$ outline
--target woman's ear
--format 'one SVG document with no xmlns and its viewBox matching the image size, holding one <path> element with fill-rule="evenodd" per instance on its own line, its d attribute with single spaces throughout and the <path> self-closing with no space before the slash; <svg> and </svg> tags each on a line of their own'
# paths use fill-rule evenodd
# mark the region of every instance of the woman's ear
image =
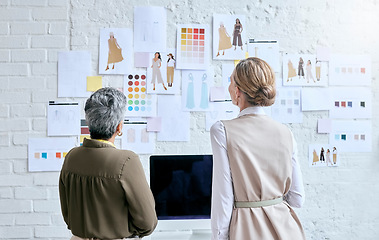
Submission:
<svg viewBox="0 0 379 240">
<path fill-rule="evenodd" d="M 122 132 L 123 124 L 123 120 L 117 125 L 116 132 L 120 132 L 121 133 Z"/>
</svg>

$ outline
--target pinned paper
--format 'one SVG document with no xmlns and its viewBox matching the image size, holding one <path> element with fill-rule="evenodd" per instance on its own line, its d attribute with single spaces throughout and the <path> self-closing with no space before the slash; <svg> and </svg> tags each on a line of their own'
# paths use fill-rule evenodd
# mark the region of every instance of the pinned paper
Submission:
<svg viewBox="0 0 379 240">
<path fill-rule="evenodd" d="M 149 67 L 149 53 L 147 52 L 135 52 L 134 55 L 134 66 L 137 67 Z"/>
<path fill-rule="evenodd" d="M 102 88 L 102 77 L 100 76 L 87 76 L 87 91 L 94 92 Z"/>
<path fill-rule="evenodd" d="M 317 127 L 318 133 L 330 133 L 332 129 L 332 120 L 330 119 L 318 119 L 318 129 Z"/>
<path fill-rule="evenodd" d="M 328 88 L 322 88 L 316 87 L 318 88 L 303 88 L 301 97 L 302 111 L 310 111 L 329 110 L 330 108 L 330 103 L 331 99 L 330 92 Z"/>
<path fill-rule="evenodd" d="M 330 49 L 327 47 L 319 47 L 321 46 L 317 47 L 316 52 L 316 57 L 318 61 L 329 61 L 330 59 Z"/>
<path fill-rule="evenodd" d="M 162 122 L 161 117 L 150 117 L 152 118 L 147 118 L 147 131 L 150 132 L 160 132 L 162 127 Z"/>
<path fill-rule="evenodd" d="M 225 99 L 225 88 L 223 87 L 212 87 L 210 93 L 210 99 L 212 102 L 219 101 L 224 101 Z"/>
</svg>

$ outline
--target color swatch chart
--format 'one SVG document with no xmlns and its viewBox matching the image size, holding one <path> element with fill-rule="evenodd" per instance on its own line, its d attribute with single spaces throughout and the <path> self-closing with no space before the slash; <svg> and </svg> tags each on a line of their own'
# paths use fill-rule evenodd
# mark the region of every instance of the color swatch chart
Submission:
<svg viewBox="0 0 379 240">
<path fill-rule="evenodd" d="M 272 118 L 282 123 L 302 123 L 303 117 L 301 110 L 301 104 L 300 100 L 301 92 L 301 88 L 295 87 L 288 87 L 284 88 L 277 88 L 276 97 L 275 103 L 271 106 L 271 114 Z"/>
<path fill-rule="evenodd" d="M 141 117 L 156 116 L 156 96 L 152 95 L 146 93 L 146 74 L 130 74 L 125 76 L 124 83 L 124 92 L 127 97 L 127 111 L 126 116 L 136 116 Z"/>
<path fill-rule="evenodd" d="M 208 54 L 207 37 L 209 33 L 207 32 L 209 31 L 207 27 L 203 25 L 180 25 L 178 29 L 178 34 L 177 43 L 178 49 L 177 64 L 177 68 L 186 69 L 206 69 L 206 59 Z"/>
</svg>

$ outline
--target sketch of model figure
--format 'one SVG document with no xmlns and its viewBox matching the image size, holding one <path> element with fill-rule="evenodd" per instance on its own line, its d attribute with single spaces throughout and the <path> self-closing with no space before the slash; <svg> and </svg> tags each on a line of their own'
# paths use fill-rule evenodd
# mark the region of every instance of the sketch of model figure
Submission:
<svg viewBox="0 0 379 240">
<path fill-rule="evenodd" d="M 313 149 L 313 160 L 312 165 L 316 165 L 316 162 L 320 161 L 319 160 L 318 156 L 315 149 L 314 151 Z"/>
<path fill-rule="evenodd" d="M 186 108 L 191 109 L 195 107 L 194 100 L 194 88 L 193 77 L 192 73 L 189 73 L 188 77 L 189 79 L 187 90 L 187 95 Z"/>
<path fill-rule="evenodd" d="M 290 61 L 292 60 L 288 60 L 288 75 L 287 82 L 290 81 L 292 81 L 292 78 L 297 76 L 296 71 L 296 69 L 294 67 L 292 62 Z"/>
<path fill-rule="evenodd" d="M 321 62 L 316 59 L 316 77 L 317 81 L 320 81 L 321 75 Z"/>
<path fill-rule="evenodd" d="M 225 49 L 229 49 L 232 48 L 231 39 L 231 38 L 227 32 L 225 27 L 224 26 L 224 25 L 221 21 L 220 26 L 218 30 L 219 32 L 219 41 L 218 52 L 216 56 L 216 57 L 220 55 L 220 50 L 224 51 L 223 52 L 222 55 L 226 54 L 225 53 Z"/>
<path fill-rule="evenodd" d="M 326 163 L 328 167 L 330 163 L 331 167 L 333 165 L 330 158 L 330 151 L 331 150 L 327 149 L 326 156 Z"/>
<path fill-rule="evenodd" d="M 300 57 L 298 67 L 298 72 L 299 80 L 301 76 L 302 77 L 304 78 L 304 67 L 303 69 L 304 59 L 303 61 L 302 57 Z"/>
<path fill-rule="evenodd" d="M 159 52 L 157 52 L 156 51 L 155 56 L 152 60 L 152 66 L 151 64 L 152 72 L 152 78 L 151 82 L 153 85 L 153 90 L 155 90 L 155 83 L 157 79 L 157 82 L 162 84 L 165 90 L 167 90 L 167 89 L 164 84 L 161 73 L 160 69 L 161 65 L 162 62 L 161 57 Z"/>
<path fill-rule="evenodd" d="M 337 151 L 336 147 L 333 147 L 333 153 L 332 151 L 333 155 L 333 164 L 336 165 L 337 161 Z"/>
<path fill-rule="evenodd" d="M 208 74 L 204 73 L 202 79 L 201 97 L 200 108 L 204 109 L 208 108 L 209 97 L 208 92 L 207 79 L 207 75 Z"/>
<path fill-rule="evenodd" d="M 168 56 L 167 65 L 167 79 L 168 87 L 172 87 L 172 86 L 174 79 L 174 73 L 175 65 L 176 61 L 172 53 L 170 53 L 166 56 Z"/>
<path fill-rule="evenodd" d="M 325 162 L 324 152 L 324 148 L 322 146 L 320 154 L 320 162 L 324 161 Z"/>
<path fill-rule="evenodd" d="M 242 24 L 241 24 L 239 19 L 237 18 L 234 26 L 233 35 L 233 44 L 231 45 L 235 46 L 235 49 L 233 50 L 236 50 L 237 43 L 241 48 L 241 50 L 243 50 L 241 34 L 243 30 Z"/>
<path fill-rule="evenodd" d="M 307 82 L 308 84 L 310 79 L 311 79 L 315 82 L 316 82 L 313 76 L 312 71 L 312 65 L 310 60 L 307 61 L 306 70 L 306 76 Z"/>
<path fill-rule="evenodd" d="M 114 69 L 115 65 L 115 63 L 120 62 L 124 59 L 122 55 L 122 50 L 120 46 L 118 45 L 117 40 L 114 36 L 114 32 L 110 32 L 110 37 L 108 40 L 108 48 L 109 46 L 108 59 L 107 66 L 105 70 L 105 71 L 109 70 L 109 64 L 113 63 L 113 65 L 112 69 Z"/>
</svg>

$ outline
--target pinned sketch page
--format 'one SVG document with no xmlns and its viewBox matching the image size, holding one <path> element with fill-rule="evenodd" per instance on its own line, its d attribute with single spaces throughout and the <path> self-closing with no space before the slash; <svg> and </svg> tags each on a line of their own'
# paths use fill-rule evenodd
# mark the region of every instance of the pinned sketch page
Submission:
<svg viewBox="0 0 379 240">
<path fill-rule="evenodd" d="M 309 159 L 308 164 L 309 162 L 309 167 L 313 168 L 324 167 L 335 167 L 340 165 L 340 158 L 339 153 L 341 153 L 341 151 L 339 147 L 334 145 L 326 144 L 310 144 L 309 147 Z"/>
<path fill-rule="evenodd" d="M 155 152 L 155 136 L 153 132 L 147 132 L 147 122 L 135 122 L 131 121 L 129 122 L 124 122 L 122 140 L 122 149 L 130 150 L 138 154 L 151 154 Z"/>
<path fill-rule="evenodd" d="M 330 104 L 331 98 L 330 93 L 330 89 L 326 88 L 321 88 L 317 87 L 311 88 L 306 87 L 302 88 L 301 100 L 302 106 L 302 111 L 312 111 L 329 110 L 330 108 Z"/>
<path fill-rule="evenodd" d="M 77 142 L 77 138 L 73 137 L 52 137 L 48 138 L 29 138 L 28 149 L 28 168 L 30 172 L 41 171 L 60 171 L 65 158 L 67 154 L 71 149 L 75 147 Z"/>
<path fill-rule="evenodd" d="M 90 52 L 86 51 L 71 51 L 67 52 L 59 52 L 58 57 L 58 97 L 90 97 L 91 92 L 87 91 L 87 76 L 91 76 L 91 56 Z"/>
<path fill-rule="evenodd" d="M 261 40 L 249 39 L 248 48 L 249 57 L 257 57 L 264 60 L 272 67 L 275 72 L 281 72 L 280 58 L 279 49 L 279 45 L 277 41 L 275 40 Z"/>
<path fill-rule="evenodd" d="M 48 136 L 76 136 L 80 134 L 80 110 L 78 102 L 58 102 L 50 101 L 48 107 Z"/>
</svg>

